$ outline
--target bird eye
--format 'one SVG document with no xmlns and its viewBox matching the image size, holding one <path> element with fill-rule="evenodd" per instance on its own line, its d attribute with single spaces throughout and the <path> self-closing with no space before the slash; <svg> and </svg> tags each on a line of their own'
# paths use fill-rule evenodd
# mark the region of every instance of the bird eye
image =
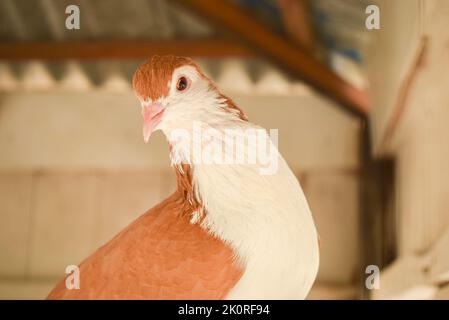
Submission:
<svg viewBox="0 0 449 320">
<path fill-rule="evenodd" d="M 179 91 L 183 91 L 187 89 L 189 84 L 189 82 L 187 78 L 183 76 L 179 78 L 176 85 L 176 89 Z"/>
</svg>

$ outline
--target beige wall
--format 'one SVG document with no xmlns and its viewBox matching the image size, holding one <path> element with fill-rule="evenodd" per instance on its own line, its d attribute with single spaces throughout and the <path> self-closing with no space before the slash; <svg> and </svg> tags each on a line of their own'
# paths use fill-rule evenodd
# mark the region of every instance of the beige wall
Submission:
<svg viewBox="0 0 449 320">
<path fill-rule="evenodd" d="M 162 134 L 156 134 L 147 145 L 142 142 L 139 106 L 133 94 L 109 94 L 98 91 L 79 93 L 56 91 L 52 92 L 18 92 L 0 97 L 0 259 L 0 298 L 42 298 L 63 274 L 68 264 L 76 264 L 139 215 L 168 195 L 174 188 L 174 178 L 169 167 L 167 145 Z M 340 297 L 353 295 L 352 286 L 358 270 L 358 142 L 359 122 L 340 111 L 328 101 L 314 96 L 299 97 L 233 95 L 252 120 L 268 128 L 279 128 L 280 149 L 300 179 L 316 220 L 322 243 L 322 261 L 319 277 L 320 284 L 336 286 L 336 293 L 318 290 L 316 296 Z"/>
<path fill-rule="evenodd" d="M 0 97 L 1 108 L 0 119 L 0 144 L 3 148 L 0 154 L 0 170 L 60 168 L 65 169 L 95 168 L 108 169 L 133 168 L 150 169 L 166 169 L 169 164 L 167 145 L 163 136 L 159 131 L 152 136 L 150 144 L 146 145 L 142 142 L 140 106 L 132 93 L 116 94 L 98 91 L 74 92 L 55 91 L 50 93 L 46 92 L 23 92 L 13 93 Z M 232 95 L 233 99 L 244 109 L 250 120 L 267 128 L 279 128 L 279 149 L 292 166 L 303 169 L 354 167 L 358 165 L 358 136 L 354 134 L 359 128 L 358 121 L 348 116 L 329 101 L 314 95 L 305 97 Z"/>
<path fill-rule="evenodd" d="M 378 292 L 374 292 L 374 296 L 382 298 L 390 297 L 429 298 L 442 297 L 443 288 L 439 289 L 437 285 L 443 276 L 449 279 L 449 189 L 449 149 L 448 145 L 449 129 L 449 56 L 447 18 L 449 14 L 449 2 L 441 0 L 429 1 L 401 1 L 389 2 L 381 14 L 393 6 L 403 14 L 397 16 L 383 15 L 384 27 L 391 27 L 382 31 L 374 50 L 394 43 L 394 53 L 387 50 L 372 51 L 378 53 L 372 59 L 372 65 L 380 69 L 389 69 L 388 73 L 396 73 L 398 82 L 392 85 L 388 77 L 384 86 L 374 87 L 374 96 L 382 97 L 376 101 L 372 120 L 376 128 L 385 128 L 390 116 L 402 106 L 398 102 L 401 92 L 398 88 L 407 80 L 400 75 L 410 73 L 409 88 L 405 92 L 403 110 L 397 122 L 397 126 L 386 145 L 377 144 L 376 154 L 388 153 L 393 154 L 397 161 L 396 183 L 397 205 L 397 225 L 399 257 L 394 264 L 383 273 L 383 289 Z M 428 38 L 421 61 L 418 65 L 408 64 L 412 57 L 417 54 L 416 50 L 423 37 Z M 381 136 L 386 132 L 380 130 L 376 135 Z M 408 65 L 408 71 L 403 69 Z"/>
<path fill-rule="evenodd" d="M 422 35 L 422 12 L 423 0 L 378 0 L 373 2 L 379 6 L 381 28 L 377 30 L 370 30 L 370 45 L 366 55 L 366 70 L 369 81 L 370 96 L 373 106 L 370 116 L 373 141 L 375 152 L 383 154 L 387 151 L 382 146 L 384 134 L 399 98 L 402 84 L 415 60 L 419 48 Z"/>
</svg>

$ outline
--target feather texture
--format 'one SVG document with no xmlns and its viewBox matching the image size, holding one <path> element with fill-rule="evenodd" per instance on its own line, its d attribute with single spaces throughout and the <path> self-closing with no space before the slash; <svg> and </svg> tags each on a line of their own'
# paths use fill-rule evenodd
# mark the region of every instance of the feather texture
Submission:
<svg viewBox="0 0 449 320">
<path fill-rule="evenodd" d="M 64 280 L 59 283 L 49 295 L 47 299 L 223 299 L 242 275 L 242 269 L 236 262 L 231 249 L 217 238 L 212 236 L 198 225 L 190 223 L 188 216 L 180 214 L 185 199 L 179 190 L 174 195 L 144 214 L 80 264 L 80 289 L 66 289 Z"/>
</svg>

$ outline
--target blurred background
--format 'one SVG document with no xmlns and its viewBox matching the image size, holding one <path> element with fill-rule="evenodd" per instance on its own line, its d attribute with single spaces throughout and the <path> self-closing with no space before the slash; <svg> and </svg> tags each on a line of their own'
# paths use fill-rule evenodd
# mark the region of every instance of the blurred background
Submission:
<svg viewBox="0 0 449 320">
<path fill-rule="evenodd" d="M 153 54 L 173 54 L 193 57 L 222 90 L 237 102 L 252 121 L 265 127 L 279 129 L 279 148 L 301 183 L 312 210 L 321 239 L 321 263 L 318 278 L 310 295 L 310 299 L 449 299 L 449 125 L 449 28 L 449 2 L 442 0 L 259 0 L 130 0 L 126 1 L 112 0 L 0 0 L 0 299 L 42 299 L 65 274 L 65 266 L 78 263 L 145 211 L 174 191 L 176 181 L 169 165 L 167 142 L 159 131 L 147 145 L 142 142 L 140 106 L 131 89 L 131 77 L 138 64 Z M 78 5 L 80 12 L 80 29 L 69 30 L 65 26 L 67 5 Z M 366 11 L 371 3 L 379 7 L 380 29 L 367 29 L 366 22 L 371 13 Z M 369 290 L 366 285 L 369 264 L 380 268 L 379 288 Z"/>
</svg>

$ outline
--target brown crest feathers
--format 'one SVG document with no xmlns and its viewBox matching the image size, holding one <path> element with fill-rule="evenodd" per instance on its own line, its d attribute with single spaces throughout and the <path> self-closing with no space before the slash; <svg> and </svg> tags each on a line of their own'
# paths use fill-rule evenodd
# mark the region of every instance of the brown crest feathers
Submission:
<svg viewBox="0 0 449 320">
<path fill-rule="evenodd" d="M 236 112 L 239 118 L 246 121 L 247 117 L 239 107 L 228 97 L 221 93 L 215 84 L 201 69 L 193 60 L 187 57 L 180 57 L 171 55 L 161 56 L 155 55 L 138 67 L 133 77 L 133 86 L 134 90 L 139 97 L 145 100 L 150 99 L 153 101 L 158 99 L 158 98 L 167 96 L 169 92 L 169 84 L 174 70 L 182 66 L 193 66 L 201 76 L 209 82 L 210 88 L 218 93 L 220 97 L 224 99 L 228 107 Z"/>
<path fill-rule="evenodd" d="M 138 67 L 133 77 L 133 86 L 134 90 L 138 96 L 145 100 L 148 99 L 155 100 L 161 97 L 168 95 L 169 89 L 168 83 L 171 79 L 173 71 L 177 68 L 186 65 L 190 65 L 198 68 L 196 64 L 189 58 L 185 57 L 179 57 L 171 55 L 161 56 L 155 55 Z"/>
</svg>

